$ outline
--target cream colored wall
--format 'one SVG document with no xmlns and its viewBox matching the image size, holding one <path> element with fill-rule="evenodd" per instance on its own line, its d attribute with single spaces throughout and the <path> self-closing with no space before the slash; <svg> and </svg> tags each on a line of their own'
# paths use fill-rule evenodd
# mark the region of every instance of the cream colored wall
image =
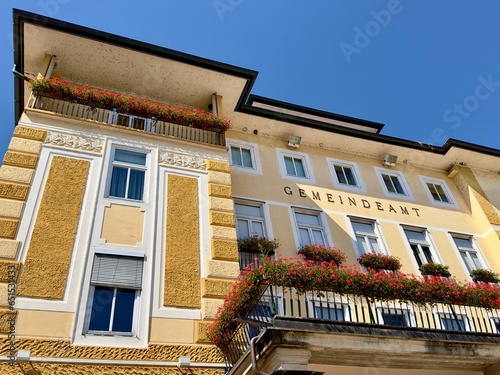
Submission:
<svg viewBox="0 0 500 375">
<path fill-rule="evenodd" d="M 106 207 L 103 222 L 101 237 L 108 243 L 136 246 L 138 242 L 142 242 L 144 222 L 144 214 L 139 207 L 133 207 L 114 204 L 111 204 L 110 207 Z"/>
<path fill-rule="evenodd" d="M 500 174 L 485 171 L 473 170 L 474 175 L 487 197 L 489 201 L 496 209 L 497 214 L 500 215 Z"/>
<path fill-rule="evenodd" d="M 391 253 L 401 258 L 403 265 L 403 272 L 418 274 L 412 255 L 400 228 L 401 224 L 429 229 L 433 241 L 444 263 L 450 266 L 451 273 L 461 279 L 468 278 L 451 241 L 448 231 L 473 235 L 479 242 L 485 256 L 492 267 L 500 270 L 493 256 L 493 250 L 496 244 L 494 236 L 482 237 L 492 227 L 477 202 L 468 202 L 455 182 L 449 178 L 446 171 L 427 170 L 407 163 L 399 162 L 394 168 L 382 167 L 380 159 L 342 153 L 336 151 L 302 145 L 297 151 L 308 154 L 316 183 L 313 184 L 305 179 L 303 183 L 281 177 L 276 148 L 286 149 L 285 142 L 260 135 L 232 131 L 231 138 L 257 144 L 261 161 L 262 175 L 257 175 L 234 169 L 231 171 L 233 184 L 233 193 L 235 197 L 252 199 L 268 202 L 274 236 L 281 242 L 279 252 L 285 256 L 292 256 L 296 250 L 296 244 L 293 238 L 293 220 L 289 210 L 290 206 L 305 207 L 324 211 L 327 217 L 328 227 L 335 246 L 343 250 L 348 256 L 348 264 L 357 264 L 352 233 L 347 215 L 375 219 L 379 222 L 383 237 Z M 333 158 L 356 163 L 367 193 L 339 189 L 334 186 L 326 158 Z M 396 199 L 385 195 L 374 167 L 379 167 L 403 173 L 414 199 Z M 443 180 L 451 193 L 457 207 L 445 207 L 437 205 L 432 202 L 419 176 Z M 495 188 L 494 178 L 486 178 L 482 180 L 489 192 Z M 283 190 L 288 186 L 292 194 L 288 196 Z M 356 203 L 350 202 L 349 198 L 353 199 Z"/>
</svg>

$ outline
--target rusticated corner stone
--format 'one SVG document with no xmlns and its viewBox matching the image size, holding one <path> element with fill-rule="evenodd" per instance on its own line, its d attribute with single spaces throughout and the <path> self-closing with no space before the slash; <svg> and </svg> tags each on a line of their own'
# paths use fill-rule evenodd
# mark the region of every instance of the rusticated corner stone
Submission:
<svg viewBox="0 0 500 375">
<path fill-rule="evenodd" d="M 212 171 L 226 172 L 229 173 L 230 171 L 230 166 L 228 162 L 216 161 L 212 160 L 208 160 L 207 163 L 207 170 Z"/>
<path fill-rule="evenodd" d="M 234 215 L 230 213 L 218 212 L 210 211 L 210 224 L 213 225 L 225 226 L 229 227 L 233 227 L 235 226 L 235 222 Z"/>
<path fill-rule="evenodd" d="M 17 315 L 17 310 L 4 309 L 0 309 L 0 334 L 7 334 L 11 332 L 11 327 L 15 327 L 15 322 Z"/>
<path fill-rule="evenodd" d="M 17 282 L 18 273 L 19 271 L 20 263 L 16 261 L 1 261 L 0 259 L 0 282 L 4 282 L 8 283 L 13 282 Z"/>
<path fill-rule="evenodd" d="M 17 252 L 20 246 L 21 242 L 9 239 L 1 239 L 0 237 L 0 257 L 3 258 L 8 258 L 12 259 L 16 258 Z"/>
<path fill-rule="evenodd" d="M 208 332 L 208 328 L 212 322 L 208 321 L 196 321 L 195 324 L 195 337 L 196 343 L 211 343 L 211 341 L 209 338 Z"/>
<path fill-rule="evenodd" d="M 14 238 L 17 232 L 18 227 L 19 223 L 19 220 L 0 218 L 0 237 L 7 238 Z"/>
<path fill-rule="evenodd" d="M 227 295 L 233 285 L 234 285 L 235 281 L 218 279 L 204 278 L 202 281 L 202 297 L 211 298 L 219 298 L 224 299 Z"/>
<path fill-rule="evenodd" d="M 208 181 L 209 183 L 213 183 L 225 185 L 231 185 L 231 176 L 229 173 L 213 171 L 209 171 L 208 174 Z"/>
<path fill-rule="evenodd" d="M 14 135 L 15 137 L 28 139 L 38 141 L 44 141 L 46 137 L 46 131 L 45 131 L 24 126 L 18 126 L 15 128 Z"/>
<path fill-rule="evenodd" d="M 36 165 L 38 161 L 38 156 L 34 155 L 11 151 L 7 151 L 4 157 L 3 164 L 8 165 L 26 168 L 35 169 Z"/>
<path fill-rule="evenodd" d="M 219 197 L 224 198 L 232 198 L 232 190 L 231 186 L 226 185 L 214 184 L 209 184 L 209 196 Z"/>
<path fill-rule="evenodd" d="M 21 168 L 12 166 L 2 165 L 0 168 L 0 180 L 15 182 L 29 184 L 31 183 L 33 177 L 34 171 L 30 169 Z"/>
<path fill-rule="evenodd" d="M 221 260 L 238 261 L 238 249 L 237 242 L 235 241 L 216 240 L 212 240 L 211 244 L 212 246 L 212 258 L 214 259 Z"/>
<path fill-rule="evenodd" d="M 16 184 L 8 182 L 4 182 L 0 181 L 0 198 L 6 198 L 20 200 L 26 200 L 29 189 L 29 186 L 25 185 Z"/>
</svg>

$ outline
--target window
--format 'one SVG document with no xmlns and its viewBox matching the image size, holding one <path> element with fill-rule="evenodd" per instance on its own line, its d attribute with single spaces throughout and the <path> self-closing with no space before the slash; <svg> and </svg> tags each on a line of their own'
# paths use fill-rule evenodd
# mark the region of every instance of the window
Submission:
<svg viewBox="0 0 500 375">
<path fill-rule="evenodd" d="M 238 147 L 233 145 L 230 146 L 231 154 L 230 152 L 231 158 L 231 164 L 247 168 L 254 168 L 254 163 L 253 161 L 251 149 L 242 147 Z"/>
<path fill-rule="evenodd" d="M 269 323 L 272 318 L 278 313 L 278 303 L 279 297 L 261 296 L 261 298 L 257 304 L 252 312 L 247 316 L 251 319 L 258 321 L 262 323 Z M 248 324 L 246 325 L 248 340 L 249 340 L 258 335 L 262 329 L 262 326 L 256 325 Z"/>
<path fill-rule="evenodd" d="M 492 317 L 491 316 L 490 321 L 492 325 L 492 328 L 494 333 L 500 333 L 500 318 L 496 317 Z"/>
<path fill-rule="evenodd" d="M 301 246 L 309 243 L 322 244 L 327 245 L 324 227 L 319 212 L 301 210 L 295 209 L 294 212 L 297 229 L 299 236 L 299 241 Z"/>
<path fill-rule="evenodd" d="M 130 128 L 143 130 L 150 131 L 154 131 L 154 124 L 151 119 L 125 114 L 119 113 L 115 111 L 111 111 L 108 118 L 108 123 L 122 126 Z"/>
<path fill-rule="evenodd" d="M 441 328 L 445 330 L 460 331 L 471 331 L 471 328 L 469 320 L 467 316 L 462 314 L 444 313 L 439 313 L 439 317 L 441 324 Z"/>
<path fill-rule="evenodd" d="M 452 206 L 457 207 L 457 206 L 444 180 L 437 179 L 423 176 L 419 176 L 420 179 L 428 195 L 430 200 L 435 204 L 445 206 Z"/>
<path fill-rule="evenodd" d="M 397 196 L 401 198 L 410 199 L 414 199 L 404 177 L 402 172 L 394 171 L 376 167 L 375 168 L 378 176 L 384 191 L 387 196 Z"/>
<path fill-rule="evenodd" d="M 143 200 L 145 176 L 146 170 L 146 164 L 147 154 L 121 149 L 115 149 L 113 157 L 112 166 L 111 178 L 109 190 L 109 196 L 137 200 Z"/>
<path fill-rule="evenodd" d="M 237 232 L 238 238 L 244 238 L 253 236 L 266 237 L 264 217 L 262 204 L 254 202 L 241 201 L 235 203 L 235 212 Z M 239 255 L 240 269 L 244 269 L 257 258 L 259 258 L 259 254 L 241 252 L 240 250 Z"/>
<path fill-rule="evenodd" d="M 349 321 L 350 317 L 349 306 L 345 304 L 337 303 L 333 303 L 326 301 L 313 301 L 314 311 L 314 316 L 315 318 L 331 320 L 338 321 Z"/>
<path fill-rule="evenodd" d="M 359 255 L 360 256 L 364 254 L 372 252 L 377 253 L 385 253 L 379 241 L 379 239 L 375 229 L 375 222 L 359 221 L 351 220 L 351 221 L 355 236 Z"/>
<path fill-rule="evenodd" d="M 466 268 L 469 273 L 475 269 L 484 269 L 483 263 L 480 258 L 478 251 L 474 248 L 473 243 L 473 237 L 466 237 L 452 236 L 461 258 Z"/>
<path fill-rule="evenodd" d="M 94 257 L 94 261 L 91 276 L 91 285 L 89 301 L 89 311 L 87 332 L 93 334 L 110 335 L 134 335 L 134 317 L 136 309 L 136 302 L 142 284 L 143 258 L 137 257 L 102 254 L 97 253 Z"/>
<path fill-rule="evenodd" d="M 379 313 L 382 321 L 384 325 L 397 326 L 406 327 L 411 326 L 411 314 L 408 309 L 390 308 L 380 308 Z"/>
<path fill-rule="evenodd" d="M 327 158 L 330 169 L 332 175 L 333 181 L 335 187 L 344 189 L 353 190 L 360 190 L 365 191 L 364 187 L 362 183 L 361 176 L 358 169 L 356 164 L 340 160 L 329 158 Z"/>
<path fill-rule="evenodd" d="M 280 171 L 283 178 L 291 179 L 295 180 L 302 181 L 306 179 L 314 182 L 314 178 L 312 172 L 312 168 L 310 164 L 308 155 L 304 153 L 296 152 L 292 152 L 285 150 L 281 149 L 277 149 Z"/>
<path fill-rule="evenodd" d="M 437 263 L 438 261 L 434 255 L 433 257 L 433 251 L 431 250 L 431 246 L 427 240 L 425 232 L 416 230 L 404 229 L 404 231 L 418 266 L 419 268 L 422 264 L 431 263 Z"/>
</svg>

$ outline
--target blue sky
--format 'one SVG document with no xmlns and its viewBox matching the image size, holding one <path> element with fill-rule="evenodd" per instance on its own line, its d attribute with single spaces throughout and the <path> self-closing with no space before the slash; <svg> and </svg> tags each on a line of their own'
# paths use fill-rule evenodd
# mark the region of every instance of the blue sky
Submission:
<svg viewBox="0 0 500 375">
<path fill-rule="evenodd" d="M 14 127 L 13 92 L 12 11 L 14 7 L 115 34 L 258 71 L 259 75 L 252 92 L 261 96 L 359 118 L 384 123 L 383 134 L 438 145 L 451 138 L 500 149 L 500 37 L 500 2 L 495 0 L 472 1 L 468 0 L 381 0 L 348 2 L 339 0 L 305 2 L 285 0 L 182 0 L 129 2 L 110 0 L 106 1 L 48 0 L 25 1 L 1 0 L 0 5 L 0 82 L 3 89 L 0 93 L 0 156 L 4 154 Z"/>
</svg>

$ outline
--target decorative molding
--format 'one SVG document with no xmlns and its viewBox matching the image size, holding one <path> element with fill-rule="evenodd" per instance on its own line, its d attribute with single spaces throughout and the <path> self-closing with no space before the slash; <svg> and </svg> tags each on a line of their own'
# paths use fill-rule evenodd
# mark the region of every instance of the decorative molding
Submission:
<svg viewBox="0 0 500 375">
<path fill-rule="evenodd" d="M 159 162 L 162 163 L 176 166 L 180 166 L 188 168 L 195 169 L 206 170 L 206 164 L 204 159 L 196 157 L 176 154 L 166 152 L 159 155 Z"/>
<path fill-rule="evenodd" d="M 205 159 L 217 160 L 226 162 L 230 162 L 228 157 L 224 157 L 214 154 L 207 153 L 195 151 L 190 151 L 182 148 L 166 147 L 160 147 L 159 150 L 160 154 L 167 152 L 189 156 L 197 157 Z"/>
<path fill-rule="evenodd" d="M 65 147 L 78 149 L 82 149 L 88 151 L 97 152 L 101 152 L 102 148 L 102 140 L 93 138 L 86 138 L 65 134 L 58 133 L 48 132 L 45 139 L 45 143 Z"/>
</svg>

